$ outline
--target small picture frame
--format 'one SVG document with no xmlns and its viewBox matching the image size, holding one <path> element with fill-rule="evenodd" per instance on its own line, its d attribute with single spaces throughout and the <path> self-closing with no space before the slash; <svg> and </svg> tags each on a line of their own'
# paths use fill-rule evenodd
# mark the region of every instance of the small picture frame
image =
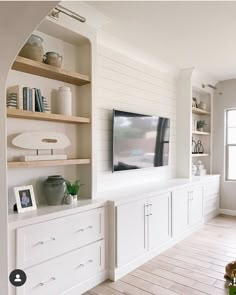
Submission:
<svg viewBox="0 0 236 295">
<path fill-rule="evenodd" d="M 37 208 L 34 193 L 32 184 L 27 186 L 15 187 L 14 190 L 16 200 L 17 208 L 18 213 L 21 213 L 33 210 L 36 210 Z"/>
</svg>

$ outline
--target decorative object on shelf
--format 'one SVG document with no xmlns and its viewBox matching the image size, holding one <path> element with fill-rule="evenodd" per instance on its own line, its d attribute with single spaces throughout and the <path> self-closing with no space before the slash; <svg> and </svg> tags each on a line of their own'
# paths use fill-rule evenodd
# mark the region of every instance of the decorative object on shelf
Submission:
<svg viewBox="0 0 236 295">
<path fill-rule="evenodd" d="M 57 93 L 57 100 L 56 109 L 56 113 L 59 114 L 71 116 L 72 114 L 72 96 L 71 91 L 69 87 L 59 87 L 59 89 Z"/>
<path fill-rule="evenodd" d="M 31 155 L 19 157 L 21 161 L 34 161 L 55 160 L 63 160 L 67 159 L 67 155 L 54 155 L 53 152 L 54 149 L 63 149 L 69 146 L 71 143 L 69 139 L 65 134 L 56 132 L 25 132 L 15 137 L 12 141 L 12 145 L 25 149 L 36 150 L 36 155 L 33 156 Z M 45 155 L 39 155 L 39 150 L 51 150 L 51 154 Z"/>
<path fill-rule="evenodd" d="M 195 176 L 197 172 L 197 167 L 193 162 L 192 164 L 192 176 Z"/>
<path fill-rule="evenodd" d="M 197 122 L 197 130 L 201 132 L 204 132 L 204 126 L 206 126 L 206 124 L 204 120 L 200 120 L 198 121 Z"/>
<path fill-rule="evenodd" d="M 20 85 L 14 85 L 7 88 L 7 97 L 6 104 L 7 108 L 19 109 L 23 109 L 23 87 Z"/>
<path fill-rule="evenodd" d="M 31 59 L 36 61 L 43 62 L 44 51 L 43 46 L 43 40 L 40 36 L 33 34 L 32 34 L 23 47 L 20 52 L 19 55 L 23 57 Z"/>
<path fill-rule="evenodd" d="M 80 189 L 80 188 L 83 184 L 80 183 L 80 180 L 77 180 L 73 183 L 72 183 L 68 180 L 66 180 L 66 188 L 67 194 L 72 196 L 73 197 L 73 201 L 77 201 L 78 200 L 78 196 Z"/>
<path fill-rule="evenodd" d="M 200 100 L 199 108 L 203 110 L 206 110 L 207 106 L 205 102 L 201 101 Z"/>
<path fill-rule="evenodd" d="M 205 176 L 206 174 L 206 170 L 202 162 L 203 161 L 198 161 L 197 166 L 196 165 L 197 169 L 196 174 L 194 175 L 199 176 Z"/>
<path fill-rule="evenodd" d="M 196 141 L 192 138 L 192 154 L 195 154 L 196 152 L 196 145 L 197 145 Z"/>
<path fill-rule="evenodd" d="M 63 204 L 66 193 L 66 181 L 62 176 L 58 175 L 51 175 L 53 176 L 48 176 L 48 177 L 44 182 L 44 189 L 46 200 L 48 205 L 59 205 Z"/>
<path fill-rule="evenodd" d="M 192 154 L 203 154 L 204 152 L 204 148 L 202 144 L 201 140 L 199 140 L 196 142 L 192 137 Z"/>
<path fill-rule="evenodd" d="M 68 204 L 69 205 L 73 203 L 74 201 L 74 199 L 72 195 L 68 194 L 65 196 L 65 204 Z M 77 202 L 77 199 L 76 200 Z"/>
<path fill-rule="evenodd" d="M 203 154 L 204 152 L 204 148 L 201 141 L 202 140 L 198 140 L 195 148 L 195 153 L 198 154 Z"/>
<path fill-rule="evenodd" d="M 15 187 L 14 190 L 16 200 L 17 208 L 18 213 L 21 213 L 33 210 L 36 210 L 36 207 L 37 209 L 34 193 L 32 184 L 27 186 Z"/>
<path fill-rule="evenodd" d="M 198 108 L 198 103 L 196 98 L 194 97 L 192 97 L 192 107 L 194 108 Z"/>
<path fill-rule="evenodd" d="M 44 63 L 46 64 L 60 68 L 62 64 L 62 56 L 55 52 L 46 52 L 46 54 L 44 56 Z"/>
<path fill-rule="evenodd" d="M 193 129 L 191 130 L 196 131 L 197 129 L 197 120 L 193 120 Z"/>
</svg>

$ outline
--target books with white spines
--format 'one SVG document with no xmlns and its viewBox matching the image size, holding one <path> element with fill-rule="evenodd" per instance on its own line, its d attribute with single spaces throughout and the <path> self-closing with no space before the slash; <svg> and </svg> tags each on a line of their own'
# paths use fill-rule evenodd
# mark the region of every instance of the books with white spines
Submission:
<svg viewBox="0 0 236 295">
<path fill-rule="evenodd" d="M 14 85 L 7 88 L 7 102 L 9 99 L 9 101 L 13 99 L 14 97 L 16 100 L 17 104 L 17 108 L 19 109 L 23 109 L 23 87 L 20 85 Z"/>
</svg>

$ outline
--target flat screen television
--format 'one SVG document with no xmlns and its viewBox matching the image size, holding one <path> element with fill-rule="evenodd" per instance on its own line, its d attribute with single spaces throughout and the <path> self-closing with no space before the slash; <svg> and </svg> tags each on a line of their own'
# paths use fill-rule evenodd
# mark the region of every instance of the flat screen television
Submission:
<svg viewBox="0 0 236 295">
<path fill-rule="evenodd" d="M 154 167 L 167 166 L 169 159 L 169 145 L 170 123 L 170 119 L 161 117 L 133 113 L 116 110 L 113 110 L 113 172 L 118 171 L 136 169 Z"/>
</svg>

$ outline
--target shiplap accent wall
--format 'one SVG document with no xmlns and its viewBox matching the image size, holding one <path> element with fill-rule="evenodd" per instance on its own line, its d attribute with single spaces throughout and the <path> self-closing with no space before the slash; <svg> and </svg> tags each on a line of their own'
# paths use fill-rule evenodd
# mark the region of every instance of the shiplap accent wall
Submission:
<svg viewBox="0 0 236 295">
<path fill-rule="evenodd" d="M 96 136 L 97 166 L 97 193 L 101 192 L 148 182 L 160 182 L 176 176 L 176 81 L 176 77 L 160 71 L 156 69 L 141 63 L 109 48 L 100 45 L 98 48 L 96 72 L 96 87 L 95 108 L 96 124 L 95 128 Z M 157 115 L 170 118 L 171 129 L 170 132 L 170 149 L 169 166 L 112 173 L 112 111 L 113 109 L 153 115 Z"/>
</svg>

